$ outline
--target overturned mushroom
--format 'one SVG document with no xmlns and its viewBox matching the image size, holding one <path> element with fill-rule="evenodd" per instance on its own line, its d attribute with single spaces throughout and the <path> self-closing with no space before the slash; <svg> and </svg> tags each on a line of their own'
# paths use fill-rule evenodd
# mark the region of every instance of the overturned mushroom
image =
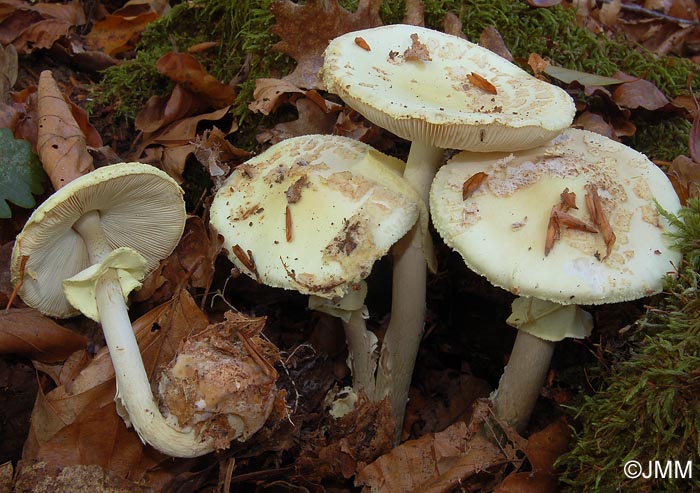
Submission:
<svg viewBox="0 0 700 493">
<path fill-rule="evenodd" d="M 35 210 L 16 240 L 12 256 L 12 281 L 19 285 L 19 294 L 26 303 L 47 315 L 64 318 L 82 313 L 101 324 L 115 371 L 117 387 L 117 410 L 127 424 L 133 426 L 143 441 L 168 455 L 180 457 L 192 457 L 211 452 L 215 447 L 213 438 L 198 436 L 193 429 L 177 429 L 169 426 L 161 414 L 152 392 L 124 301 L 131 290 L 140 286 L 140 280 L 158 266 L 160 260 L 168 256 L 176 246 L 184 228 L 186 214 L 182 191 L 174 180 L 152 166 L 139 163 L 122 163 L 101 168 L 74 180 L 62 187 Z"/>
<path fill-rule="evenodd" d="M 660 292 L 665 274 L 681 259 L 667 236 L 668 222 L 657 212 L 657 204 L 674 213 L 681 207 L 672 186 L 662 171 L 641 154 L 607 138 L 587 131 L 570 129 L 547 144 L 535 149 L 510 153 L 479 154 L 464 152 L 457 155 L 438 172 L 431 193 L 431 210 L 434 225 L 446 243 L 461 254 L 469 268 L 486 277 L 491 283 L 522 296 L 514 302 L 510 324 L 519 328 L 514 349 L 498 388 L 492 397 L 498 415 L 521 430 L 526 425 L 547 371 L 555 342 L 566 337 L 585 337 L 591 327 L 591 318 L 575 305 L 591 305 L 631 300 Z M 547 249 L 554 205 L 571 218 L 559 225 L 557 240 Z M 489 176 L 466 200 L 462 199 L 463 182 L 478 171 Z M 578 207 L 575 197 L 587 197 L 596 206 Z M 611 233 L 603 234 L 602 217 Z M 581 227 L 566 227 L 569 223 Z"/>
<path fill-rule="evenodd" d="M 422 204 L 414 190 L 402 180 L 403 163 L 354 140 L 335 136 L 311 135 L 284 140 L 237 168 L 217 192 L 211 207 L 211 225 L 224 239 L 224 247 L 229 257 L 240 270 L 261 283 L 323 298 L 330 303 L 315 304 L 331 312 L 348 312 L 345 328 L 353 365 L 355 384 L 371 394 L 374 386 L 375 371 L 372 367 L 373 335 L 365 331 L 362 317 L 363 295 L 358 299 L 363 279 L 369 275 L 375 261 L 387 253 L 390 247 L 410 229 L 418 218 Z M 351 305 L 352 309 L 338 303 L 341 298 Z"/>
<path fill-rule="evenodd" d="M 404 176 L 427 204 L 430 184 L 442 160 L 443 148 L 477 151 L 510 151 L 530 148 L 545 143 L 571 124 L 575 111 L 573 101 L 564 90 L 535 78 L 515 65 L 488 50 L 458 37 L 411 25 L 389 25 L 355 32 L 333 39 L 326 50 L 322 75 L 328 90 L 337 94 L 350 106 L 372 122 L 412 142 Z M 425 258 L 432 262 L 432 244 L 424 227 L 399 242 L 395 251 L 392 315 L 382 352 L 378 383 L 381 391 L 390 396 L 397 421 L 402 422 L 413 368 L 424 324 L 426 275 Z M 359 36 L 373 49 L 367 51 L 353 41 Z"/>
</svg>

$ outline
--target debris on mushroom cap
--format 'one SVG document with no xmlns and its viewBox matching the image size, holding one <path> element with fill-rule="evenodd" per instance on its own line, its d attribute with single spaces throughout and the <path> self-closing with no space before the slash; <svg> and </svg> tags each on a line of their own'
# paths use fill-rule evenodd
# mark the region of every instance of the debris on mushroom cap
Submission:
<svg viewBox="0 0 700 493">
<path fill-rule="evenodd" d="M 656 202 L 667 211 L 677 213 L 680 204 L 671 184 L 663 172 L 640 153 L 600 135 L 570 128 L 544 146 L 526 151 L 482 154 L 462 152 L 439 170 L 431 188 L 431 212 L 434 225 L 446 243 L 461 254 L 470 268 L 484 276 L 493 284 L 519 294 L 566 304 L 595 304 L 635 299 L 660 291 L 665 273 L 673 271 L 680 259 L 680 253 L 671 248 L 671 240 L 667 237 L 668 223 L 658 212 Z M 561 191 L 583 197 L 592 186 L 596 187 L 601 209 L 616 237 L 606 258 L 609 241 L 601 232 L 561 227 L 558 240 L 545 256 L 545 245 L 552 207 L 573 199 L 572 195 L 564 196 Z M 461 200 L 464 181 L 477 172 L 485 172 L 489 177 L 465 200 Z M 594 224 L 587 207 L 569 208 L 566 213 L 586 224 Z"/>
<path fill-rule="evenodd" d="M 575 305 L 566 305 L 528 297 L 517 297 L 512 304 L 512 312 L 507 320 L 508 324 L 520 330 L 545 340 L 557 342 L 567 338 L 583 339 L 590 336 L 593 325 L 592 315 Z"/>
<path fill-rule="evenodd" d="M 162 413 L 175 429 L 195 427 L 198 437 L 214 437 L 216 450 L 226 448 L 233 439 L 244 441 L 261 428 L 269 416 L 279 392 L 276 387 L 277 373 L 272 365 L 280 359 L 276 346 L 255 334 L 245 334 L 242 325 L 250 325 L 254 332 L 260 332 L 265 322 L 265 318 L 251 319 L 229 311 L 224 322 L 212 325 L 198 334 L 188 337 L 181 346 L 175 359 L 161 374 L 158 386 Z"/>
<path fill-rule="evenodd" d="M 571 124 L 575 113 L 573 100 L 564 90 L 535 78 L 515 65 L 486 49 L 460 38 L 421 27 L 406 25 L 388 25 L 381 27 L 352 32 L 332 40 L 326 50 L 322 76 L 328 90 L 337 94 L 350 106 L 374 123 L 408 140 L 427 142 L 437 147 L 485 151 L 526 149 L 545 143 Z M 428 57 L 408 57 L 400 54 L 415 43 L 418 39 Z M 358 35 L 375 48 L 370 51 L 364 50 L 353 41 Z"/>
<path fill-rule="evenodd" d="M 265 284 L 329 298 L 345 295 L 356 284 L 370 273 L 373 263 L 413 226 L 419 215 L 428 218 L 418 194 L 402 179 L 403 162 L 384 155 L 364 144 L 344 137 L 313 135 L 285 140 L 247 162 L 244 168 L 237 168 L 216 194 L 211 207 L 211 223 L 215 230 L 224 237 L 224 247 L 232 261 L 242 271 Z M 254 259 L 255 273 L 245 261 L 250 258 Z M 247 252 L 244 259 L 240 252 Z"/>
<path fill-rule="evenodd" d="M 139 163 L 121 163 L 100 168 L 70 182 L 52 195 L 34 211 L 16 240 L 12 255 L 12 283 L 17 284 L 21 276 L 22 257 L 28 257 L 19 294 L 25 303 L 50 316 L 65 318 L 80 313 L 68 301 L 64 293 L 62 282 L 89 267 L 90 263 L 84 241 L 71 227 L 84 213 L 95 210 L 99 212 L 105 236 L 110 248 L 127 247 L 142 255 L 146 261 L 144 276 L 156 268 L 161 260 L 169 255 L 176 246 L 183 231 L 186 215 L 182 191 L 175 181 L 162 171 L 150 165 Z"/>
</svg>

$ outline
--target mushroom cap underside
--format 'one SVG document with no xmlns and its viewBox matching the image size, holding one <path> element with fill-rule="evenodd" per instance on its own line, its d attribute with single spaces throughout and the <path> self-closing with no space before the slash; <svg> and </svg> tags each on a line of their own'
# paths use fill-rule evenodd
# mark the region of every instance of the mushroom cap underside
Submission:
<svg viewBox="0 0 700 493">
<path fill-rule="evenodd" d="M 348 33 L 332 40 L 326 50 L 322 75 L 328 90 L 337 94 L 349 105 L 374 123 L 406 139 L 429 143 L 437 147 L 483 151 L 507 151 L 531 148 L 545 143 L 571 124 L 575 113 L 573 100 L 563 89 L 540 80 L 487 49 L 457 37 L 421 27 L 406 25 L 390 25 Z M 431 59 L 411 56 L 412 35 L 417 35 L 418 42 Z"/>
<path fill-rule="evenodd" d="M 183 232 L 186 215 L 182 191 L 176 182 L 162 171 L 150 165 L 139 163 L 120 163 L 100 168 L 69 183 L 54 193 L 34 211 L 16 240 L 12 255 L 12 281 L 16 286 L 23 270 L 23 280 L 19 293 L 24 302 L 47 315 L 62 318 L 74 316 L 79 313 L 68 301 L 64 294 L 62 282 L 90 266 L 87 249 L 82 237 L 71 227 L 85 212 L 99 211 L 104 236 L 111 249 L 123 247 L 131 248 L 146 259 L 146 275 L 156 268 L 160 261 L 172 252 Z M 25 256 L 26 260 L 24 267 L 22 260 Z"/>
<path fill-rule="evenodd" d="M 224 248 L 228 256 L 241 271 L 265 284 L 329 298 L 341 296 L 369 274 L 375 261 L 411 228 L 418 218 L 421 202 L 416 192 L 407 185 L 401 176 L 403 162 L 380 153 L 367 145 L 344 137 L 312 135 L 285 140 L 238 167 L 217 192 L 211 207 L 211 224 L 224 239 Z"/>
<path fill-rule="evenodd" d="M 636 299 L 661 291 L 665 274 L 673 271 L 680 259 L 680 253 L 672 248 L 668 233 L 669 223 L 658 211 L 657 204 L 667 211 L 677 213 L 680 204 L 671 184 L 663 172 L 643 155 L 621 144 L 591 132 L 569 129 L 546 145 L 532 150 L 509 153 L 480 154 L 464 152 L 457 155 L 439 171 L 431 188 L 431 212 L 434 225 L 446 243 L 461 254 L 469 268 L 484 276 L 493 284 L 517 294 L 565 304 L 598 304 Z M 478 173 L 485 173 L 483 180 L 463 201 L 464 184 Z M 597 225 L 588 201 L 596 204 L 610 227 Z M 560 206 L 565 190 L 575 193 L 576 209 Z M 556 218 L 560 238 L 554 239 L 552 217 Z M 593 232 L 575 228 L 582 224 L 593 228 Z M 555 208 L 565 212 L 565 216 L 555 213 Z"/>
</svg>

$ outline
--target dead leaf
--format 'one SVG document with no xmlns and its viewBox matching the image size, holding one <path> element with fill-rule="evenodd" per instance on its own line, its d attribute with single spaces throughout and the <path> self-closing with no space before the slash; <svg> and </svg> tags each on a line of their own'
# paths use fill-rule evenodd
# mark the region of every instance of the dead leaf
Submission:
<svg viewBox="0 0 700 493">
<path fill-rule="evenodd" d="M 73 180 L 93 170 L 93 161 L 87 150 L 86 138 L 72 114 L 50 71 L 42 71 L 39 81 L 37 115 L 38 121 L 37 150 L 43 167 L 56 190 Z"/>
<path fill-rule="evenodd" d="M 277 0 L 272 3 L 271 10 L 277 20 L 271 31 L 282 39 L 273 46 L 273 50 L 285 53 L 296 60 L 297 65 L 293 72 L 283 78 L 301 89 L 324 89 L 324 85 L 318 75 L 323 63 L 323 53 L 330 40 L 349 32 L 382 25 L 379 15 L 380 0 L 360 0 L 356 11 L 352 13 L 341 7 L 337 0 L 310 0 L 301 5 L 289 0 Z"/>
<path fill-rule="evenodd" d="M 51 319 L 30 308 L 24 309 L 11 309 L 0 312 L 0 354 L 17 354 L 44 362 L 56 362 L 64 360 L 73 352 L 86 347 L 88 339 L 59 325 Z"/>
<path fill-rule="evenodd" d="M 405 14 L 402 23 L 405 24 L 417 26 L 425 26 L 425 19 L 424 21 L 425 10 L 424 5 L 422 0 L 406 0 L 405 5 Z"/>
<path fill-rule="evenodd" d="M 86 37 L 87 42 L 92 48 L 100 50 L 109 55 L 115 55 L 133 49 L 140 38 L 140 34 L 145 28 L 149 24 L 161 17 L 155 12 L 144 12 L 134 16 L 108 15 L 103 19 L 95 23 L 91 31 Z"/>
<path fill-rule="evenodd" d="M 669 168 L 667 174 L 672 183 L 682 205 L 686 205 L 689 198 L 695 198 L 700 197 L 700 164 L 689 158 L 681 155 L 674 159 Z"/>
<path fill-rule="evenodd" d="M 296 106 L 299 116 L 297 120 L 277 124 L 271 129 L 266 130 L 257 135 L 256 138 L 260 143 L 265 143 L 274 144 L 291 137 L 313 134 L 328 134 L 332 133 L 335 125 L 336 117 L 334 114 L 327 114 L 313 102 L 306 98 L 297 100 Z"/>
<path fill-rule="evenodd" d="M 618 140 L 611 124 L 606 121 L 602 115 L 588 111 L 585 111 L 576 118 L 574 123 L 575 127 L 591 131 L 615 140 Z"/>
<path fill-rule="evenodd" d="M 529 438 L 524 450 L 534 472 L 538 472 L 552 475 L 556 472 L 554 466 L 557 459 L 568 450 L 571 436 L 571 431 L 565 419 L 561 418 L 551 423 L 541 430 L 532 434 Z"/>
<path fill-rule="evenodd" d="M 462 191 L 462 199 L 465 200 L 473 194 L 473 192 L 477 190 L 488 176 L 485 172 L 478 172 L 468 178 L 463 184 Z"/>
<path fill-rule="evenodd" d="M 497 95 L 497 90 L 495 86 L 482 76 L 474 72 L 469 73 L 471 74 L 467 74 L 467 78 L 471 84 L 488 93 L 493 95 Z"/>
<path fill-rule="evenodd" d="M 128 429 L 116 412 L 114 372 L 108 350 L 104 349 L 71 381 L 44 394 L 40 391 L 32 416 L 30 429 L 22 459 L 29 461 L 43 461 L 55 468 L 79 465 L 95 464 L 121 478 L 126 478 L 157 489 L 173 477 L 167 466 L 173 464 L 172 460 L 145 446 L 133 429 Z M 203 330 L 209 323 L 186 290 L 181 290 L 177 298 L 152 310 L 134 322 L 134 328 L 149 379 L 155 383 L 156 371 L 172 359 L 182 339 L 192 331 Z"/>
<path fill-rule="evenodd" d="M 58 40 L 68 35 L 75 26 L 86 24 L 86 18 L 80 2 L 62 3 L 48 3 L 42 2 L 32 3 L 19 0 L 0 0 L 0 44 L 5 45 L 13 44 L 19 55 L 26 55 L 37 49 L 49 48 Z"/>
<path fill-rule="evenodd" d="M 540 55 L 536 53 L 530 53 L 528 60 L 528 64 L 531 68 L 535 77 L 541 78 L 541 74 L 550 66 L 550 62 L 546 60 Z"/>
<path fill-rule="evenodd" d="M 6 47 L 0 46 L 0 103 L 5 103 L 9 102 L 9 94 L 17 79 L 18 73 L 18 62 L 17 51 L 13 45 L 9 45 Z"/>
<path fill-rule="evenodd" d="M 218 109 L 230 106 L 236 98 L 236 92 L 234 88 L 220 82 L 207 72 L 195 57 L 187 53 L 181 53 L 169 52 L 159 59 L 156 65 L 157 71 L 163 75 L 180 84 L 189 91 L 203 97 L 213 108 Z"/>
<path fill-rule="evenodd" d="M 560 491 L 558 479 L 554 475 L 534 472 L 518 472 L 508 476 L 499 484 L 497 488 L 493 490 L 493 493 L 559 493 Z"/>
<path fill-rule="evenodd" d="M 608 259 L 616 240 L 616 236 L 610 225 L 597 192 L 597 186 L 593 184 L 588 184 L 586 187 L 586 194 L 585 198 L 588 211 L 592 219 L 594 225 L 600 230 L 606 245 L 606 254 L 602 260 Z"/>
<path fill-rule="evenodd" d="M 254 100 L 247 107 L 255 113 L 259 112 L 265 115 L 268 115 L 276 110 L 283 103 L 290 101 L 290 94 L 302 94 L 305 92 L 293 84 L 283 79 L 266 78 L 261 78 L 255 80 L 255 89 L 253 95 Z"/>
<path fill-rule="evenodd" d="M 22 459 L 19 463 L 13 491 L 20 492 L 68 492 L 115 493 L 152 493 L 153 489 L 149 487 L 127 479 L 121 478 L 107 470 L 96 465 L 80 465 L 57 468 L 52 464 L 42 461 L 35 462 Z"/>
<path fill-rule="evenodd" d="M 401 491 L 426 491 L 433 486 L 443 474 L 449 474 L 453 468 L 459 468 L 461 477 L 466 479 L 495 465 L 504 463 L 504 456 L 499 447 L 480 434 L 470 433 L 465 423 L 457 422 L 443 431 L 403 443 L 367 466 L 359 470 L 355 480 L 356 485 L 369 487 L 373 492 L 379 493 Z"/>
<path fill-rule="evenodd" d="M 447 34 L 453 35 L 461 38 L 466 40 L 466 36 L 463 31 L 462 27 L 462 23 L 458 16 L 452 12 L 448 12 L 444 17 L 443 26 L 443 31 Z"/>
<path fill-rule="evenodd" d="M 700 109 L 696 109 L 696 113 L 694 117 L 689 135 L 689 141 L 688 145 L 691 159 L 697 163 L 700 163 Z M 695 101 L 696 107 L 698 106 L 697 100 Z"/>
<path fill-rule="evenodd" d="M 576 82 L 586 87 L 591 86 L 603 86 L 621 84 L 621 80 L 616 78 L 607 77 L 578 71 L 551 65 L 543 68 L 543 72 L 552 77 L 568 84 Z"/>
<path fill-rule="evenodd" d="M 206 104 L 202 99 L 194 97 L 192 93 L 188 91 L 177 83 L 168 97 L 155 96 L 151 96 L 146 103 L 145 107 L 137 116 L 135 120 L 135 128 L 148 134 L 153 133 L 163 128 L 173 122 L 200 113 L 206 109 Z"/>
<path fill-rule="evenodd" d="M 225 134 L 217 127 L 203 131 L 202 136 L 198 135 L 194 143 L 194 155 L 200 164 L 202 164 L 214 182 L 214 186 L 212 192 L 216 192 L 228 176 L 231 165 L 239 164 L 243 160 L 250 157 L 251 153 L 233 146 L 226 138 Z"/>
<path fill-rule="evenodd" d="M 208 230 L 201 218 L 197 216 L 188 216 L 183 234 L 175 250 L 168 258 L 161 262 L 157 270 L 145 280 L 142 288 L 133 294 L 134 301 L 154 303 L 158 303 L 171 298 L 180 289 L 187 287 L 209 289 L 214 273 L 214 264 L 222 245 L 217 235 L 210 235 Z"/>
<path fill-rule="evenodd" d="M 495 27 L 491 26 L 486 26 L 480 35 L 478 44 L 507 60 L 512 62 L 514 59 L 507 47 L 501 35 Z"/>
<path fill-rule="evenodd" d="M 610 28 L 616 26 L 621 9 L 621 0 L 612 0 L 608 3 L 606 3 L 601 6 L 598 17 L 601 22 L 607 27 Z"/>
<path fill-rule="evenodd" d="M 329 416 L 329 420 L 315 430 L 306 433 L 302 441 L 302 449 L 295 464 L 303 476 L 312 481 L 319 481 L 323 479 L 337 477 L 349 478 L 356 474 L 358 468 L 372 461 L 392 448 L 394 432 L 389 401 L 371 402 L 361 395 L 352 411 L 338 419 Z"/>
<path fill-rule="evenodd" d="M 617 72 L 614 77 L 623 81 L 623 83 L 616 87 L 612 94 L 613 100 L 620 106 L 632 109 L 641 108 L 649 110 L 656 110 L 662 108 L 671 102 L 652 82 L 643 79 L 630 76 L 622 72 Z"/>
</svg>

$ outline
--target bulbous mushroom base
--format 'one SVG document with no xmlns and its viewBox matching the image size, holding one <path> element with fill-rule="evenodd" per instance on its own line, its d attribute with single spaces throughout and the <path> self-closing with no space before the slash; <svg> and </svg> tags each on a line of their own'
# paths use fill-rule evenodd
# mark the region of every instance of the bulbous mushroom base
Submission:
<svg viewBox="0 0 700 493">
<path fill-rule="evenodd" d="M 216 450 L 227 448 L 232 440 L 244 441 L 261 428 L 271 413 L 278 392 L 276 386 L 277 373 L 270 364 L 280 359 L 276 347 L 258 336 L 249 337 L 239 333 L 230 322 L 213 325 L 184 341 L 175 360 L 162 372 L 158 385 L 161 411 L 169 424 L 175 429 L 194 429 L 197 436 L 206 439 L 212 439 Z"/>
</svg>

